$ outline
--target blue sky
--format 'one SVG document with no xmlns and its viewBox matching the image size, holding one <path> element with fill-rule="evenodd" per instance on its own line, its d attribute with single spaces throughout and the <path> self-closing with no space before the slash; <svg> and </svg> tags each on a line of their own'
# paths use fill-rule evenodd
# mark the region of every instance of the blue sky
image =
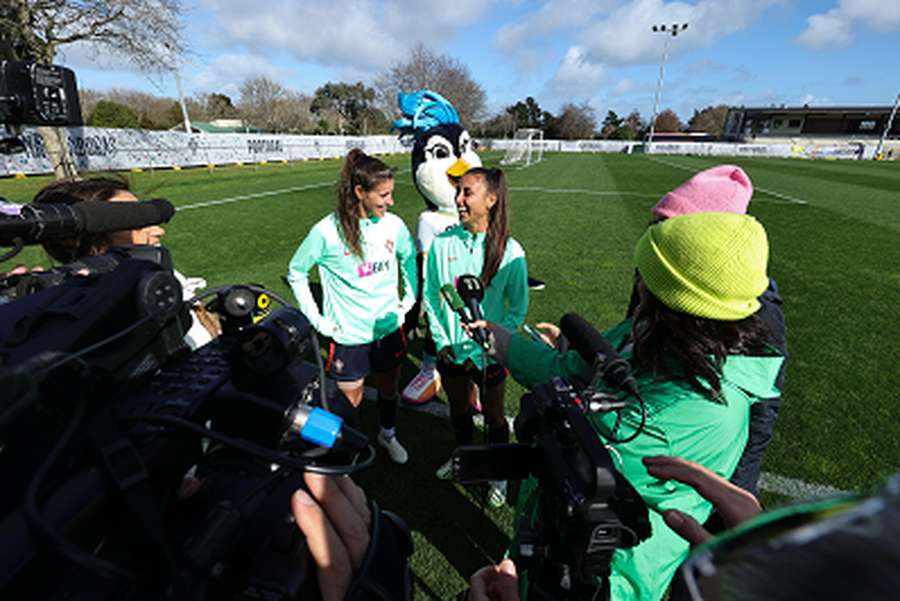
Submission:
<svg viewBox="0 0 900 601">
<path fill-rule="evenodd" d="M 531 94 L 545 108 L 556 111 L 564 101 L 589 102 L 601 120 L 608 109 L 623 114 L 636 108 L 646 117 L 651 113 L 665 35 L 651 33 L 651 24 L 689 22 L 689 28 L 672 40 L 660 107 L 672 107 L 685 121 L 695 108 L 721 103 L 737 105 L 889 105 L 900 91 L 900 68 L 896 62 L 900 41 L 900 0 L 697 0 L 689 3 L 652 0 L 447 0 L 443 2 L 409 0 L 188 0 L 184 23 L 191 53 L 181 73 L 186 94 L 224 92 L 237 101 L 239 85 L 246 78 L 265 74 L 291 89 L 309 94 L 325 81 L 372 81 L 381 70 L 403 59 L 416 42 L 463 61 L 487 93 L 489 114 Z M 114 58 L 98 58 L 81 48 L 70 48 L 59 58 L 76 70 L 81 88 L 134 88 L 160 95 L 176 96 L 173 76 L 140 74 Z"/>
</svg>

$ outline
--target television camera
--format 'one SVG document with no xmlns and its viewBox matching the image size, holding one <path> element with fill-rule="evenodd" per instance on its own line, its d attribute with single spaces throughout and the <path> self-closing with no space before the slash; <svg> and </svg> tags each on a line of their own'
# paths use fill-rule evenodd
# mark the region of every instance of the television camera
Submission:
<svg viewBox="0 0 900 601">
<path fill-rule="evenodd" d="M 610 567 L 613 552 L 617 549 L 633 547 L 651 535 L 647 508 L 638 493 L 615 467 L 610 453 L 591 419 L 591 414 L 622 409 L 627 403 L 618 396 L 597 387 L 601 379 L 608 389 L 623 390 L 635 398 L 641 399 L 627 364 L 592 326 L 576 314 L 567 314 L 561 321 L 563 334 L 588 363 L 588 372 L 570 382 L 559 377 L 534 388 L 523 396 L 515 425 L 518 444 L 465 446 L 455 449 L 452 459 L 455 480 L 466 483 L 494 480 L 520 480 L 534 476 L 537 481 L 537 489 L 529 498 L 513 539 L 511 556 L 522 571 L 527 569 L 530 600 L 556 600 L 608 599 Z M 627 442 L 639 433 L 641 428 L 627 439 L 615 439 L 615 433 L 602 435 L 611 442 Z M 644 418 L 646 410 L 640 400 Z"/>
<path fill-rule="evenodd" d="M 304 316 L 275 294 L 253 285 L 225 286 L 185 302 L 164 247 L 119 247 L 48 274 L 37 289 L 17 292 L 0 309 L 0 465 L 5 491 L 0 502 L 0 590 L 5 598 L 78 599 L 319 599 L 316 573 L 300 530 L 291 520 L 289 497 L 303 485 L 303 471 L 337 475 L 352 474 L 370 465 L 375 452 L 366 438 L 329 410 L 317 340 Z M 406 599 L 412 594 L 407 560 L 412 548 L 408 529 L 400 518 L 372 504 L 372 541 L 348 599 Z M 220 318 L 223 335 L 191 353 L 184 342 L 192 304 L 199 301 Z M 40 215 L 0 217 L 0 242 L 41 238 L 30 234 Z M 91 221 L 68 215 L 65 227 L 33 230 L 68 236 Z M 116 205 L 141 203 L 101 203 L 116 212 Z M 270 298 L 284 305 L 273 311 Z"/>
<path fill-rule="evenodd" d="M 60 66 L 21 61 L 0 61 L 0 124 L 6 132 L 6 136 L 0 136 L 0 154 L 9 154 L 24 151 L 24 146 L 17 136 L 19 126 L 24 125 L 53 126 L 79 126 L 83 124 L 75 75 L 72 70 Z"/>
</svg>

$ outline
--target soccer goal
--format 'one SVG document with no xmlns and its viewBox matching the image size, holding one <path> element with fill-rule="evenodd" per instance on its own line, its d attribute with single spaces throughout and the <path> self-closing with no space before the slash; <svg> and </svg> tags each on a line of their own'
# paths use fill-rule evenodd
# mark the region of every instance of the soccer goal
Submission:
<svg viewBox="0 0 900 601">
<path fill-rule="evenodd" d="M 507 149 L 504 157 L 501 161 L 501 165 L 517 165 L 526 167 L 538 162 L 542 159 L 543 149 L 543 131 L 539 129 L 529 128 L 517 130 Z"/>
</svg>

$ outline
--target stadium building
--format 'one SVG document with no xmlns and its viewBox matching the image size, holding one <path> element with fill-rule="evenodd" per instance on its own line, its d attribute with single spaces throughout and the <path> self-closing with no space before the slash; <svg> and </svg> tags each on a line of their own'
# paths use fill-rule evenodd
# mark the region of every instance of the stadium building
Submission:
<svg viewBox="0 0 900 601">
<path fill-rule="evenodd" d="M 729 109 L 722 138 L 727 141 L 745 143 L 814 145 L 860 143 L 873 146 L 877 144 L 890 118 L 893 106 L 845 107 L 737 107 Z M 894 120 L 885 142 L 885 153 L 892 152 L 895 157 L 900 154 L 900 114 Z"/>
</svg>

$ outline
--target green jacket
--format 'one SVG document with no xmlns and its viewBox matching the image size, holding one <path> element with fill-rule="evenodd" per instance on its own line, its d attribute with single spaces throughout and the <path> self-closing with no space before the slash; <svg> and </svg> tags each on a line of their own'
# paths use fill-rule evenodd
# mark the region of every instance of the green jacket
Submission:
<svg viewBox="0 0 900 601">
<path fill-rule="evenodd" d="M 732 475 L 747 442 L 750 405 L 760 400 L 780 396 L 774 382 L 783 358 L 779 355 L 754 357 L 734 355 L 725 360 L 721 382 L 724 402 L 716 402 L 701 394 L 685 382 L 636 374 L 637 383 L 647 407 L 647 420 L 643 433 L 630 443 L 610 445 L 622 472 L 648 505 L 653 535 L 635 548 L 616 551 L 612 563 L 611 598 L 616 601 L 656 601 L 662 598 L 675 571 L 689 553 L 689 545 L 663 522 L 662 511 L 678 508 L 702 523 L 710 516 L 712 505 L 690 487 L 673 481 L 659 481 L 649 475 L 641 461 L 643 457 L 661 455 L 677 456 L 699 463 L 727 479 Z M 518 336 L 512 336 L 508 352 L 508 366 L 515 380 L 526 386 L 544 383 L 554 376 L 571 377 L 582 372 L 587 366 L 576 352 L 560 354 L 546 346 Z M 640 407 L 635 403 L 624 410 L 622 424 L 616 436 L 621 439 L 632 434 L 640 422 Z M 625 321 L 604 334 L 617 349 L 630 337 L 631 321 Z M 594 415 L 594 420 L 601 432 L 610 432 L 616 420 L 615 413 Z M 533 480 L 519 497 L 520 512 L 534 488 Z M 629 345 L 620 354 L 626 359 L 631 358 Z"/>
<path fill-rule="evenodd" d="M 356 345 L 373 342 L 397 330 L 416 298 L 417 274 L 415 248 L 407 227 L 399 217 L 389 213 L 382 218 L 359 219 L 363 259 L 352 254 L 342 238 L 336 214 L 332 213 L 315 224 L 290 261 L 288 279 L 301 310 L 317 331 L 341 344 Z M 314 265 L 318 266 L 323 292 L 323 305 L 321 313 L 309 288 L 308 273 Z M 401 300 L 398 285 L 402 275 L 404 294 Z"/>
<path fill-rule="evenodd" d="M 469 337 L 462 328 L 459 316 L 446 305 L 440 293 L 441 287 L 447 284 L 455 285 L 459 276 L 467 274 L 479 276 L 483 269 L 485 233 L 471 234 L 461 224 L 448 229 L 435 238 L 428 253 L 423 290 L 423 297 L 432 337 L 439 351 L 447 346 L 451 347 L 457 364 L 461 364 L 470 358 L 477 367 L 483 367 L 483 354 L 480 346 Z M 510 331 L 516 331 L 523 323 L 528 309 L 527 270 L 524 251 L 516 240 L 509 238 L 498 271 L 485 291 L 481 306 L 485 319 L 500 324 Z"/>
</svg>

